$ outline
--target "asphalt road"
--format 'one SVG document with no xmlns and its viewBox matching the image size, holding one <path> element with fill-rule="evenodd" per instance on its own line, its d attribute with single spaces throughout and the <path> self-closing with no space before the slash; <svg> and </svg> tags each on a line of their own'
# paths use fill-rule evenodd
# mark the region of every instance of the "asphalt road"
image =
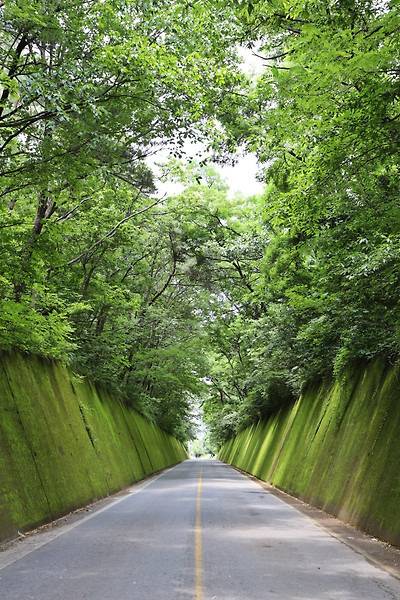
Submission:
<svg viewBox="0 0 400 600">
<path fill-rule="evenodd" d="M 55 538 L 25 555 L 16 553 L 12 563 L 0 570 L 0 596 L 1 600 L 311 600 L 400 600 L 400 582 L 376 567 L 315 524 L 312 520 L 229 467 L 215 461 L 186 461 L 122 499 L 57 534 Z"/>
</svg>

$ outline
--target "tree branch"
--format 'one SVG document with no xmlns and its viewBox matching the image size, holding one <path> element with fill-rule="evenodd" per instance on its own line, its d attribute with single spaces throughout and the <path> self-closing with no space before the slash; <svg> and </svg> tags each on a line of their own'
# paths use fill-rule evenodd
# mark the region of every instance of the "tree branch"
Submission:
<svg viewBox="0 0 400 600">
<path fill-rule="evenodd" d="M 152 207 L 157 205 L 164 201 L 164 199 L 161 199 L 144 208 L 129 215 L 120 220 L 113 228 L 86 250 L 76 257 L 67 262 L 64 266 L 69 266 L 79 262 L 82 258 L 87 257 L 90 252 L 91 252 L 98 246 L 108 239 L 114 236 L 118 229 L 124 224 L 128 221 L 137 216 L 151 209 Z"/>
</svg>

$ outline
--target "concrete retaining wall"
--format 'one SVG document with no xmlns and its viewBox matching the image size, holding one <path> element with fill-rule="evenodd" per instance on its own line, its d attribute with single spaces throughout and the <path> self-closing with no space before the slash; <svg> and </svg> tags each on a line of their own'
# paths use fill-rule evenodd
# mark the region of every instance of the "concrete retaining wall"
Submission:
<svg viewBox="0 0 400 600">
<path fill-rule="evenodd" d="M 276 413 L 267 422 L 260 422 L 244 430 L 221 449 L 220 458 L 314 505 L 324 509 L 345 521 L 400 547 L 400 388 L 399 367 L 388 366 L 379 360 L 368 365 L 354 366 L 339 381 L 310 386 L 295 404 Z"/>
<path fill-rule="evenodd" d="M 28 357 L 17 353 L 0 355 L 0 541 L 15 536 L 18 530 L 23 531 L 54 519 L 94 500 L 112 493 L 154 472 L 186 459 L 186 452 L 182 444 L 105 391 L 74 375 L 62 365 L 36 357 Z"/>
</svg>

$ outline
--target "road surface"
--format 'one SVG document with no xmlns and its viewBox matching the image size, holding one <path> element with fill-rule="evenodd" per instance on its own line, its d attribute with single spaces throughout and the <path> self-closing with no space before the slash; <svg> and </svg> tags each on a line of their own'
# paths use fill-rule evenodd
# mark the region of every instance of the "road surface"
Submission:
<svg viewBox="0 0 400 600">
<path fill-rule="evenodd" d="M 400 600 L 400 581 L 367 562 L 364 558 L 331 536 L 310 519 L 231 468 L 216 461 L 186 461 L 140 487 L 131 494 L 58 533 L 56 538 L 39 547 L 0 570 L 0 600 L 308 600 Z"/>
</svg>

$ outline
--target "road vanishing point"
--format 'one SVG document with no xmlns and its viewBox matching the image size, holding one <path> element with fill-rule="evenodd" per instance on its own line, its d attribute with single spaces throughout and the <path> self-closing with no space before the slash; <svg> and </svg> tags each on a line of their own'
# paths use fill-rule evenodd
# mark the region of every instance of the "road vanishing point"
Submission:
<svg viewBox="0 0 400 600">
<path fill-rule="evenodd" d="M 56 534 L 40 543 L 25 540 L 16 544 L 17 549 L 12 551 L 0 571 L 0 600 L 315 600 L 400 600 L 400 581 L 376 566 L 331 535 L 311 519 L 263 488 L 257 483 L 218 461 L 186 461 L 181 464 L 144 483 L 134 487 L 132 491 L 69 526 L 58 528 Z"/>
</svg>

